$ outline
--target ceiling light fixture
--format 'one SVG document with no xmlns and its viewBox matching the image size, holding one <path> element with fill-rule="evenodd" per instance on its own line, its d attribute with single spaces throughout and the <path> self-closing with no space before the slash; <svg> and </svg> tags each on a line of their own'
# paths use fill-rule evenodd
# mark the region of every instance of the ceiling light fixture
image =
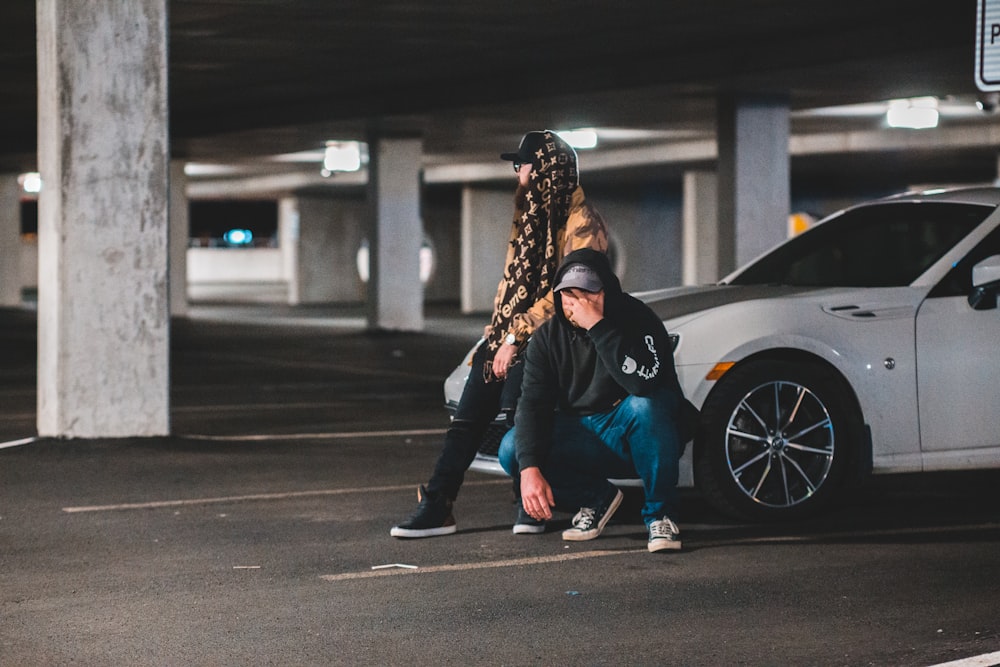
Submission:
<svg viewBox="0 0 1000 667">
<path fill-rule="evenodd" d="M 37 172 L 29 172 L 19 175 L 18 181 L 24 192 L 30 194 L 36 194 L 41 191 L 42 183 L 40 174 Z"/>
<path fill-rule="evenodd" d="M 361 166 L 361 148 L 359 142 L 353 141 L 328 141 L 325 148 L 322 173 L 325 177 L 336 171 L 346 172 L 358 171 Z"/>
<path fill-rule="evenodd" d="M 598 142 L 597 132 L 593 129 L 589 128 L 581 128 L 583 129 L 570 130 L 557 132 L 557 134 L 571 146 L 576 149 L 592 149 L 596 147 Z"/>
<path fill-rule="evenodd" d="M 939 113 L 937 106 L 937 99 L 933 97 L 917 97 L 919 98 L 900 99 L 890 101 L 886 115 L 887 122 L 890 127 L 910 129 L 924 129 L 933 128 L 938 125 Z"/>
</svg>

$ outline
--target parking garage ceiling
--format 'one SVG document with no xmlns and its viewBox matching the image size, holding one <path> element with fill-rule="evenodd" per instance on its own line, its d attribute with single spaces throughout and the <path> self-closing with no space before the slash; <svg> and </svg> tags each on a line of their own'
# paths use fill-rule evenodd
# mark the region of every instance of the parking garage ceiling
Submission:
<svg viewBox="0 0 1000 667">
<path fill-rule="evenodd" d="M 363 139 L 370 126 L 420 131 L 428 165 L 495 160 L 498 150 L 512 147 L 527 128 L 612 127 L 612 143 L 683 140 L 714 135 L 716 101 L 721 94 L 786 95 L 793 111 L 793 133 L 878 130 L 882 121 L 877 115 L 810 115 L 806 110 L 929 95 L 968 107 L 977 97 L 973 75 L 976 0 L 942 0 L 930 4 L 901 0 L 637 0 L 629 2 L 433 0 L 169 0 L 170 119 L 173 156 L 191 161 L 252 164 L 267 156 L 321 149 L 327 139 Z M 6 0 L 0 14 L 0 168 L 30 169 L 34 166 L 36 94 L 33 0 Z M 992 114 L 962 114 L 956 124 L 994 124 Z M 961 163 L 974 150 L 965 148 L 948 159 Z M 976 155 L 994 160 L 992 147 L 982 146 Z"/>
</svg>

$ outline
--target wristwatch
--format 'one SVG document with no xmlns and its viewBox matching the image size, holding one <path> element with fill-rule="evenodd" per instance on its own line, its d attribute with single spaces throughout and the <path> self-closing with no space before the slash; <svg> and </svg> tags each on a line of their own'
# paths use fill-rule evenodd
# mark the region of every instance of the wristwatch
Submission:
<svg viewBox="0 0 1000 667">
<path fill-rule="evenodd" d="M 514 334 L 508 333 L 504 339 L 504 342 L 510 345 L 517 345 L 518 341 Z"/>
</svg>

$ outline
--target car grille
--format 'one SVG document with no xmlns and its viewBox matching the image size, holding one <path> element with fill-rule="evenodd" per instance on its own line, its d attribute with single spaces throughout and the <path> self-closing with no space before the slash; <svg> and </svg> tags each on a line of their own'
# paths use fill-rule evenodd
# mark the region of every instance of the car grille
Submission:
<svg viewBox="0 0 1000 667">
<path fill-rule="evenodd" d="M 487 429 L 484 435 L 478 451 L 480 455 L 493 457 L 497 456 L 501 441 L 508 429 L 505 423 L 493 422 Z"/>
<path fill-rule="evenodd" d="M 508 429 L 505 415 L 500 413 L 486 429 L 478 450 L 478 455 L 496 459 L 501 441 Z M 448 402 L 445 407 L 449 414 L 450 418 L 454 419 L 454 413 L 457 406 L 454 403 Z"/>
</svg>

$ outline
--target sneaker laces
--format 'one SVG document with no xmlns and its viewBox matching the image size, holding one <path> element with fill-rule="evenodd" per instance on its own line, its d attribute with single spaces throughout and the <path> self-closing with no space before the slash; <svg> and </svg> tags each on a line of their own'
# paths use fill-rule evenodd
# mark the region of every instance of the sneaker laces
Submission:
<svg viewBox="0 0 1000 667">
<path fill-rule="evenodd" d="M 650 539 L 663 538 L 671 538 L 677 534 L 679 530 L 675 524 L 670 519 L 666 517 L 660 520 L 653 521 L 649 526 Z"/>
<path fill-rule="evenodd" d="M 572 521 L 574 528 L 581 530 L 589 530 L 593 526 L 596 512 L 593 508 L 582 507 L 574 517 Z"/>
</svg>

